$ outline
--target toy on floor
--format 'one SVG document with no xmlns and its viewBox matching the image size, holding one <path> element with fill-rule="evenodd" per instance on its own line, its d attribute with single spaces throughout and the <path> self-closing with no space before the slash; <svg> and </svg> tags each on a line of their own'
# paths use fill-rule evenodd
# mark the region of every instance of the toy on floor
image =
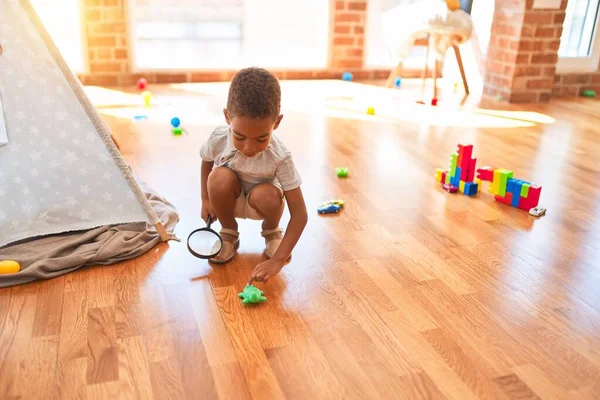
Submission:
<svg viewBox="0 0 600 400">
<path fill-rule="evenodd" d="M 137 82 L 137 86 L 139 90 L 143 90 L 146 89 L 147 85 L 147 80 L 144 78 L 140 78 Z"/>
<path fill-rule="evenodd" d="M 182 135 L 183 133 L 183 129 L 179 127 L 177 127 L 172 129 L 172 133 L 175 135 Z"/>
<path fill-rule="evenodd" d="M 252 285 L 247 285 L 242 292 L 238 294 L 238 297 L 242 299 L 242 304 L 246 304 L 250 303 L 255 304 L 260 302 L 264 302 L 268 299 L 264 296 L 264 292 Z"/>
<path fill-rule="evenodd" d="M 457 152 L 452 153 L 448 170 L 436 169 L 436 180 L 443 185 L 451 185 L 457 187 L 460 192 L 466 195 L 473 196 L 479 192 L 482 181 L 492 182 L 488 191 L 495 195 L 495 200 L 499 202 L 529 211 L 537 207 L 542 187 L 513 177 L 513 171 L 505 169 L 495 169 L 488 167 L 476 168 L 477 159 L 472 157 L 473 145 L 463 145 L 459 144 Z M 477 171 L 477 177 L 474 176 Z"/>
<path fill-rule="evenodd" d="M 11 274 L 18 273 L 20 270 L 20 265 L 18 262 L 11 260 L 3 260 L 5 261 L 0 261 L 0 275 L 3 274 Z"/>
<path fill-rule="evenodd" d="M 133 119 L 135 122 L 147 120 L 149 118 L 145 115 L 135 115 L 134 114 Z"/>
<path fill-rule="evenodd" d="M 584 97 L 593 98 L 596 96 L 596 92 L 593 90 L 587 89 L 582 92 L 582 96 Z"/>
<path fill-rule="evenodd" d="M 339 213 L 342 207 L 336 204 L 328 204 L 318 208 L 318 213 L 320 214 L 324 214 Z"/>
<path fill-rule="evenodd" d="M 398 76 L 396 78 L 395 76 L 394 85 L 397 89 L 398 88 L 401 86 L 402 82 L 402 78 Z"/>
<path fill-rule="evenodd" d="M 145 107 L 149 107 L 151 102 L 152 97 L 152 93 L 148 91 L 144 91 L 141 95 L 143 99 Z"/>
<path fill-rule="evenodd" d="M 350 72 L 344 72 L 342 75 L 342 79 L 345 81 L 352 81 L 353 77 L 353 74 Z"/>
<path fill-rule="evenodd" d="M 451 184 L 442 184 L 442 188 L 450 193 L 456 193 L 458 190 L 459 189 L 455 186 Z"/>
<path fill-rule="evenodd" d="M 546 211 L 546 209 L 542 207 L 535 207 L 529 210 L 529 212 L 530 215 L 537 217 L 544 215 L 545 215 Z"/>
<path fill-rule="evenodd" d="M 438 102 L 438 99 L 436 98 L 432 98 L 431 103 L 432 106 L 437 106 Z"/>
<path fill-rule="evenodd" d="M 375 115 L 375 108 L 373 107 L 368 107 L 366 113 L 369 115 Z"/>
<path fill-rule="evenodd" d="M 342 208 L 343 208 L 345 203 L 344 200 L 339 199 L 337 200 L 331 200 L 326 202 L 322 204 L 322 207 L 325 207 L 332 204 L 336 205 Z"/>
<path fill-rule="evenodd" d="M 338 167 L 340 168 L 336 168 L 336 175 L 341 178 L 344 177 L 348 177 L 348 168 L 344 167 Z"/>
<path fill-rule="evenodd" d="M 171 124 L 173 128 L 172 131 L 174 135 L 182 135 L 183 131 L 184 130 L 180 127 L 181 123 L 181 120 L 177 117 L 173 117 L 171 120 Z"/>
</svg>

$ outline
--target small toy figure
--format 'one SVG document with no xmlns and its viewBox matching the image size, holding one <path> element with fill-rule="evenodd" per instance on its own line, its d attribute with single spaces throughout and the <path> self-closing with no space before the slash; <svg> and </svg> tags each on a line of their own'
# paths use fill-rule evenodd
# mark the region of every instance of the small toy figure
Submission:
<svg viewBox="0 0 600 400">
<path fill-rule="evenodd" d="M 342 75 L 342 79 L 345 81 L 352 81 L 353 77 L 353 74 L 350 72 L 344 72 Z"/>
<path fill-rule="evenodd" d="M 338 205 L 334 204 L 328 204 L 318 208 L 318 213 L 321 214 L 339 213 L 341 209 L 342 208 Z"/>
<path fill-rule="evenodd" d="M 181 122 L 181 120 L 177 117 L 173 117 L 171 120 L 171 124 L 174 128 L 178 128 L 180 126 Z"/>
<path fill-rule="evenodd" d="M 321 207 L 325 207 L 332 204 L 335 205 L 339 206 L 339 207 L 343 208 L 345 203 L 344 200 L 339 200 L 340 199 L 336 200 L 331 200 L 327 202 L 323 203 Z"/>
<path fill-rule="evenodd" d="M 255 304 L 260 302 L 264 302 L 268 299 L 263 295 L 264 293 L 253 285 L 247 285 L 242 292 L 238 294 L 238 297 L 243 299 L 241 303 L 246 304 L 250 303 Z"/>
<path fill-rule="evenodd" d="M 583 90 L 582 95 L 583 97 L 587 97 L 592 98 L 596 96 L 596 92 L 595 91 L 590 89 L 585 89 L 587 90 Z"/>
<path fill-rule="evenodd" d="M 183 131 L 182 128 L 176 127 L 172 129 L 173 134 L 176 135 L 182 135 Z"/>
<path fill-rule="evenodd" d="M 398 76 L 396 77 L 395 78 L 394 83 L 396 88 L 399 88 L 400 87 L 402 82 L 402 78 Z"/>
<path fill-rule="evenodd" d="M 145 91 L 142 93 L 142 97 L 144 102 L 145 107 L 149 107 L 151 102 L 152 96 L 151 92 L 147 91 Z"/>
<path fill-rule="evenodd" d="M 137 82 L 137 86 L 139 90 L 145 90 L 147 86 L 147 80 L 144 78 L 140 78 Z"/>
<path fill-rule="evenodd" d="M 341 178 L 342 177 L 347 177 L 348 175 L 348 168 L 344 167 L 338 167 L 340 168 L 336 168 L 336 172 L 337 176 Z"/>
<path fill-rule="evenodd" d="M 2 260 L 4 261 L 0 261 L 0 274 L 12 274 L 17 273 L 19 272 L 21 267 L 19 263 L 17 261 L 9 260 Z"/>
<path fill-rule="evenodd" d="M 368 107 L 366 113 L 369 115 L 375 115 L 375 108 L 373 107 Z"/>
</svg>

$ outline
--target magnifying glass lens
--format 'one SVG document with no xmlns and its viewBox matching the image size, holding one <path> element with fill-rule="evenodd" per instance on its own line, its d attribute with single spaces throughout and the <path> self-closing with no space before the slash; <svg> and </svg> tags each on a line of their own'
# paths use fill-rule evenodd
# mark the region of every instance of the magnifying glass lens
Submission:
<svg viewBox="0 0 600 400">
<path fill-rule="evenodd" d="M 217 255 L 221 251 L 222 243 L 218 235 L 213 231 L 207 229 L 205 230 L 200 230 L 194 233 L 189 237 L 188 241 L 188 245 L 191 250 L 197 254 L 202 257 L 209 257 Z"/>
</svg>

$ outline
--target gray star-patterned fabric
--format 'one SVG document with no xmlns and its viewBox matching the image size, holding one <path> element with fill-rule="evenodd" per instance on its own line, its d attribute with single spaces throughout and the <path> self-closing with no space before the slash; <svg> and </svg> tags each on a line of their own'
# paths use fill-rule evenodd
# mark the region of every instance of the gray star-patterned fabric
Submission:
<svg viewBox="0 0 600 400">
<path fill-rule="evenodd" d="M 8 138 L 4 116 L 4 115 L 1 96 L 0 98 L 0 146 L 2 146 L 8 143 Z"/>
<path fill-rule="evenodd" d="M 136 195 L 135 185 L 125 164 L 115 150 L 110 148 L 98 127 L 98 122 L 91 119 L 90 113 L 73 89 L 72 77 L 66 76 L 24 5 L 18 0 L 3 0 L 0 15 L 0 44 L 4 50 L 0 57 L 0 96 L 6 131 L 4 136 L 0 127 L 0 142 L 4 139 L 5 144 L 0 146 L 0 247 L 13 242 L 39 236 L 94 228 L 99 226 L 148 221 L 149 211 Z"/>
</svg>

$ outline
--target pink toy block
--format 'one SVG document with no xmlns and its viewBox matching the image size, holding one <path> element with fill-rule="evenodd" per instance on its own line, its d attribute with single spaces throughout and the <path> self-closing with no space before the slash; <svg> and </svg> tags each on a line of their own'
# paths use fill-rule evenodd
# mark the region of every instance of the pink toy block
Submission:
<svg viewBox="0 0 600 400">
<path fill-rule="evenodd" d="M 475 176 L 476 166 L 477 159 L 476 158 L 469 160 L 469 164 L 467 168 L 466 180 L 467 182 L 471 182 L 474 181 Z"/>
<path fill-rule="evenodd" d="M 492 182 L 494 177 L 494 169 L 490 167 L 485 167 L 477 169 L 477 178 L 483 181 L 485 181 Z"/>
<path fill-rule="evenodd" d="M 442 172 L 441 179 L 440 183 L 441 182 L 442 183 L 446 183 L 446 176 L 447 172 Z"/>
<path fill-rule="evenodd" d="M 495 195 L 495 200 L 502 203 L 507 205 L 511 205 L 512 201 L 512 198 L 513 194 L 509 192 L 507 192 L 505 197 L 501 196 Z"/>
<path fill-rule="evenodd" d="M 518 208 L 528 211 L 532 208 L 536 207 L 538 205 L 542 187 L 536 185 L 532 185 L 529 189 L 527 198 L 522 197 L 520 198 Z"/>
</svg>

